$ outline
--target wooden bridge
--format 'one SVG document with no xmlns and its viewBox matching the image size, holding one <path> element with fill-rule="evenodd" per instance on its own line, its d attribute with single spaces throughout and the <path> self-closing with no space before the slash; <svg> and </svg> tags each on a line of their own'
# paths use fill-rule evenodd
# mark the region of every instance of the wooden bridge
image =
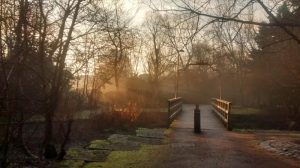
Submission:
<svg viewBox="0 0 300 168">
<path fill-rule="evenodd" d="M 209 109 L 205 109 L 204 111 L 210 110 L 211 111 L 216 115 L 229 131 L 232 129 L 231 126 L 230 114 L 231 108 L 231 102 L 226 101 L 221 99 L 213 98 L 211 100 L 211 108 Z M 171 124 L 174 120 L 183 110 L 183 101 L 181 97 L 179 97 L 177 98 L 169 99 L 168 102 L 168 119 L 167 126 L 170 126 Z M 185 111 L 195 111 L 193 110 L 197 107 L 196 106 L 195 104 L 192 110 L 192 106 L 194 105 L 190 105 L 190 108 L 187 110 L 186 108 Z M 192 119 L 197 120 L 197 119 L 198 115 L 196 118 L 193 116 L 189 116 L 189 121 Z M 200 111 L 200 116 L 201 114 L 201 109 Z M 200 120 L 201 117 L 198 118 Z M 190 123 L 193 124 L 193 122 Z"/>
<path fill-rule="evenodd" d="M 290 160 L 280 157 L 260 148 L 255 134 L 244 134 L 227 130 L 230 129 L 230 104 L 229 102 L 217 99 L 212 99 L 212 104 L 208 105 L 200 105 L 201 117 L 201 134 L 194 133 L 194 114 L 195 104 L 183 104 L 180 98 L 178 99 L 173 99 L 169 101 L 169 126 L 171 130 L 170 141 L 172 145 L 171 149 L 169 149 L 168 159 L 164 160 L 163 167 L 187 167 L 191 168 L 196 167 L 232 168 L 237 167 L 250 168 L 254 167 L 263 168 L 270 167 L 274 168 L 291 167 L 299 167 Z"/>
</svg>

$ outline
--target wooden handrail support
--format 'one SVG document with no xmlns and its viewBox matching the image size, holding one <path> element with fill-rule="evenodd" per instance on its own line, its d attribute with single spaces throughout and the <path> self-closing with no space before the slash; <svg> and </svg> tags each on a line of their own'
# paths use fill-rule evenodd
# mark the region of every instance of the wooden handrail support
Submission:
<svg viewBox="0 0 300 168">
<path fill-rule="evenodd" d="M 212 98 L 211 101 L 211 105 L 213 106 L 213 110 L 222 121 L 224 123 L 228 130 L 231 130 L 230 114 L 231 110 L 231 102 L 220 99 L 214 98 Z"/>
<path fill-rule="evenodd" d="M 176 97 L 178 98 L 173 98 L 168 100 L 168 119 L 167 126 L 169 127 L 172 122 L 175 118 L 182 110 L 182 106 L 183 102 L 181 97 Z"/>
</svg>

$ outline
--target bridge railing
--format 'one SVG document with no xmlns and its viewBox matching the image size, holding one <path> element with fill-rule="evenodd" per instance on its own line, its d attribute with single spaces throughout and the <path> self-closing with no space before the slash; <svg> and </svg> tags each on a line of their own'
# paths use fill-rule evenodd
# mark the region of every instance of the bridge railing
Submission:
<svg viewBox="0 0 300 168">
<path fill-rule="evenodd" d="M 214 98 L 212 98 L 211 101 L 211 105 L 213 106 L 213 110 L 223 122 L 229 131 L 230 129 L 231 131 L 230 118 L 231 106 L 231 102 L 220 99 Z"/>
<path fill-rule="evenodd" d="M 168 100 L 168 121 L 167 126 L 169 127 L 172 122 L 178 114 L 182 111 L 182 107 L 183 101 L 181 97 L 177 97 L 179 98 L 173 98 Z"/>
</svg>

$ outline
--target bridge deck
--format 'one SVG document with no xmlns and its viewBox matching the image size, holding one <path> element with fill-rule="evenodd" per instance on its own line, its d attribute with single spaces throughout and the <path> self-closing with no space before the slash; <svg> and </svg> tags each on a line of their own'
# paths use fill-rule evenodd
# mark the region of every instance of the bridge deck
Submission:
<svg viewBox="0 0 300 168">
<path fill-rule="evenodd" d="M 200 105 L 201 119 L 201 128 L 204 130 L 211 130 L 226 131 L 226 129 L 224 126 L 216 116 L 211 112 L 212 108 L 210 105 L 202 105 L 201 107 Z M 185 104 L 184 106 L 183 104 L 183 112 L 172 125 L 171 127 L 176 129 L 177 128 L 182 128 L 193 129 L 194 125 L 193 121 L 195 105 L 189 105 Z"/>
<path fill-rule="evenodd" d="M 202 134 L 195 134 L 193 131 L 193 115 L 194 105 L 184 105 L 182 114 L 172 123 L 171 128 L 172 132 L 170 138 L 171 147 L 168 151 L 168 158 L 164 160 L 162 167 L 187 167 L 191 168 L 196 167 L 241 167 L 246 168 L 259 167 L 263 168 L 268 167 L 276 168 L 289 167 L 296 167 L 294 163 L 291 161 L 278 156 L 272 155 L 271 153 L 264 150 L 259 147 L 255 134 L 244 134 L 226 131 L 226 129 L 211 110 L 211 106 L 205 105 L 200 106 L 201 114 L 201 120 Z"/>
</svg>

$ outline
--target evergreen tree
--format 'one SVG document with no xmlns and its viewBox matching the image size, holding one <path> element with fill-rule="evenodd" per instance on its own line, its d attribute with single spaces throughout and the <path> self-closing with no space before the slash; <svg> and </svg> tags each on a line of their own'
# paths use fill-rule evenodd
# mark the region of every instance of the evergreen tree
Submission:
<svg viewBox="0 0 300 168">
<path fill-rule="evenodd" d="M 273 112 L 277 111 L 286 118 L 286 121 L 289 127 L 300 127 L 300 53 L 300 45 L 295 41 L 284 31 L 279 27 L 260 27 L 259 33 L 256 38 L 258 49 L 252 51 L 253 62 L 252 63 L 252 70 L 254 74 L 254 78 L 258 91 L 261 95 L 258 97 L 264 97 L 262 103 L 266 105 Z M 278 21 L 287 23 L 290 22 L 300 22 L 300 18 L 299 1 L 286 1 L 278 10 L 276 18 Z M 300 29 L 287 27 L 292 32 L 297 36 L 300 37 Z M 274 22 L 271 18 L 270 23 Z"/>
</svg>

